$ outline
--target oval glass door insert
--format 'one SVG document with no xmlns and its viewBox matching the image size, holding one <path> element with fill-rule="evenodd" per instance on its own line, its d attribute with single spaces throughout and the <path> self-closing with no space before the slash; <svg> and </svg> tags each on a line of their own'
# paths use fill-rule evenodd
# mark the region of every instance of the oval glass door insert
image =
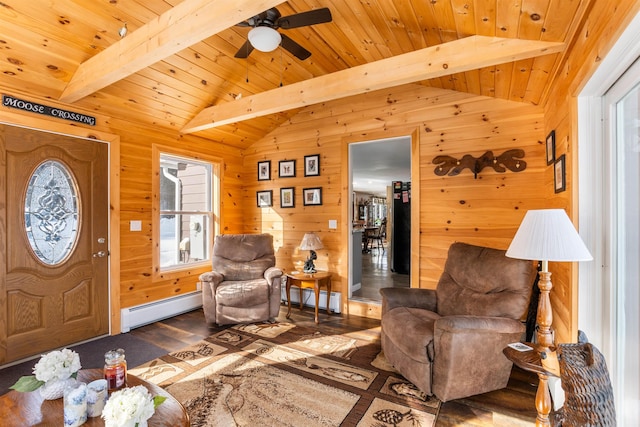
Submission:
<svg viewBox="0 0 640 427">
<path fill-rule="evenodd" d="M 56 265 L 65 261 L 71 254 L 75 246 L 79 235 L 78 231 L 79 219 L 79 196 L 76 182 L 72 174 L 64 164 L 55 160 L 46 160 L 38 166 L 30 177 L 24 203 L 25 231 L 32 250 L 39 260 L 48 265 Z"/>
</svg>

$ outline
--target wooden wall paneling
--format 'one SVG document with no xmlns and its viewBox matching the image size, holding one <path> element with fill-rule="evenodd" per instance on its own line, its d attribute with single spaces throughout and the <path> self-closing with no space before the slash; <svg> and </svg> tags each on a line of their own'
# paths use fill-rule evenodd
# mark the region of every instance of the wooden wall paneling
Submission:
<svg viewBox="0 0 640 427">
<path fill-rule="evenodd" d="M 597 67 L 600 60 L 609 50 L 619 35 L 640 10 L 640 3 L 632 0 L 619 1 L 615 9 L 611 9 L 603 2 L 593 2 L 578 11 L 585 17 L 575 25 L 580 25 L 571 44 L 570 54 L 565 54 L 562 58 L 556 78 L 548 93 L 548 101 L 545 106 L 545 133 L 557 128 L 556 141 L 556 155 L 566 154 L 567 178 L 567 190 L 561 193 L 554 193 L 552 186 L 546 185 L 545 189 L 550 206 L 566 209 L 570 217 L 575 220 L 577 214 L 576 207 L 579 196 L 577 186 L 573 179 L 576 174 L 577 148 L 573 142 L 577 141 L 576 127 L 578 118 L 576 104 L 576 97 Z M 577 263 L 553 263 L 551 268 L 553 287 L 551 298 L 554 315 L 553 327 L 555 331 L 556 342 L 575 342 L 578 330 L 577 319 L 577 300 L 578 284 Z M 546 182 L 553 182 L 553 172 L 550 165 L 547 172 Z"/>
<path fill-rule="evenodd" d="M 315 230 L 323 236 L 334 232 L 327 230 L 327 220 L 339 218 L 339 229 L 349 220 L 346 201 L 339 198 L 348 187 L 345 173 L 347 141 L 373 139 L 411 133 L 411 129 L 419 129 L 420 152 L 417 156 L 420 189 L 416 203 L 420 225 L 416 252 L 420 252 L 415 277 L 421 287 L 433 287 L 437 281 L 449 246 L 454 241 L 471 239 L 474 243 L 506 248 L 528 208 L 544 206 L 540 177 L 544 174 L 543 111 L 540 107 L 415 85 L 406 85 L 391 93 L 381 91 L 305 108 L 298 114 L 245 151 L 245 176 L 252 189 L 246 194 L 247 224 L 262 217 L 255 205 L 255 188 L 273 188 L 276 201 L 276 190 L 284 186 L 295 186 L 297 195 L 310 181 L 299 174 L 295 179 L 272 178 L 268 183 L 256 182 L 256 164 L 257 160 L 270 159 L 275 170 L 278 160 L 294 157 L 299 163 L 304 156 L 318 152 L 322 155 L 323 206 L 313 208 Z M 525 159 L 530 166 L 524 172 L 499 174 L 489 170 L 475 181 L 472 175 L 442 178 L 435 175 L 431 159 L 437 154 L 466 154 L 470 142 L 480 154 L 489 149 L 516 147 L 526 149 Z M 301 208 L 297 198 L 295 207 L 281 217 L 283 230 L 283 259 L 278 254 L 278 264 L 289 266 L 304 259 L 306 254 L 296 255 L 296 247 L 308 225 L 307 209 Z M 343 289 L 347 283 L 347 246 L 344 231 L 339 241 L 323 240 L 329 259 L 320 261 L 336 267 Z M 455 224 L 445 231 L 446 222 L 453 216 Z M 451 132 L 455 137 L 445 136 L 446 142 L 441 141 L 443 132 Z M 384 127 L 376 117 L 384 117 Z M 332 253 L 339 258 L 333 265 Z M 465 140 L 464 145 L 458 142 L 458 137 Z M 253 227 L 252 232 L 260 232 L 259 228 Z M 489 125 L 483 116 L 491 118 Z M 325 170 L 336 171 L 326 175 Z M 442 123 L 446 130 L 438 128 Z M 389 104 L 390 96 L 395 102 Z"/>
<path fill-rule="evenodd" d="M 121 200 L 122 222 L 119 228 L 122 234 L 122 247 L 120 299 L 121 307 L 129 307 L 195 290 L 198 273 L 208 270 L 208 266 L 197 267 L 177 274 L 162 274 L 154 279 L 152 224 L 154 213 L 151 197 L 154 177 L 152 173 L 152 143 L 167 147 L 174 153 L 188 153 L 191 157 L 220 159 L 223 164 L 221 170 L 221 218 L 241 224 L 239 209 L 233 202 L 233 198 L 241 198 L 238 194 L 242 184 L 241 179 L 237 177 L 242 169 L 240 150 L 195 136 L 186 136 L 126 120 L 111 118 L 109 127 L 121 136 L 123 147 L 121 158 L 122 181 Z M 129 232 L 129 220 L 139 220 L 144 224 L 141 232 Z M 226 225 L 222 222 L 221 229 Z"/>
</svg>

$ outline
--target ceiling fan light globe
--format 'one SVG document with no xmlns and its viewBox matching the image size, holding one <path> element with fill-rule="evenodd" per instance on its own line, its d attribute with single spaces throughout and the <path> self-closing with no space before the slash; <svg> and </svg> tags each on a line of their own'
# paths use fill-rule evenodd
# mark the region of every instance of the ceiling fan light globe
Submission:
<svg viewBox="0 0 640 427">
<path fill-rule="evenodd" d="M 270 52 L 276 49 L 281 44 L 281 37 L 280 33 L 272 28 L 262 26 L 251 29 L 248 35 L 248 38 L 252 46 L 256 49 L 263 52 Z"/>
</svg>

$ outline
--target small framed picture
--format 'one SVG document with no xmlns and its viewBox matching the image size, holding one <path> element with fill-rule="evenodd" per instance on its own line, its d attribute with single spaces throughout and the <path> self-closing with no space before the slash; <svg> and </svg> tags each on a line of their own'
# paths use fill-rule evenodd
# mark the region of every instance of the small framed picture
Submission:
<svg viewBox="0 0 640 427">
<path fill-rule="evenodd" d="M 322 205 L 322 189 L 320 186 L 315 188 L 307 188 L 303 189 L 303 203 L 305 206 L 310 205 Z"/>
<path fill-rule="evenodd" d="M 549 134 L 546 139 L 546 155 L 547 165 L 552 165 L 555 161 L 555 130 L 552 130 Z"/>
<path fill-rule="evenodd" d="M 283 161 L 279 161 L 279 176 L 280 178 L 287 177 L 295 177 L 296 175 L 296 161 L 294 160 L 281 160 Z"/>
<path fill-rule="evenodd" d="M 271 178 L 271 161 L 267 160 L 268 161 L 264 161 L 258 162 L 258 181 L 270 180 Z"/>
<path fill-rule="evenodd" d="M 320 155 L 310 155 L 304 157 L 304 176 L 320 176 Z"/>
<path fill-rule="evenodd" d="M 263 191 L 257 191 L 257 206 L 262 208 L 263 207 L 271 207 L 272 205 L 272 190 L 267 190 Z"/>
<path fill-rule="evenodd" d="M 291 208 L 295 207 L 295 191 L 294 187 L 290 187 L 286 188 L 280 188 L 280 204 L 282 208 Z"/>
<path fill-rule="evenodd" d="M 563 154 L 556 160 L 554 168 L 554 183 L 555 193 L 558 193 L 566 190 L 566 174 L 565 155 Z"/>
</svg>

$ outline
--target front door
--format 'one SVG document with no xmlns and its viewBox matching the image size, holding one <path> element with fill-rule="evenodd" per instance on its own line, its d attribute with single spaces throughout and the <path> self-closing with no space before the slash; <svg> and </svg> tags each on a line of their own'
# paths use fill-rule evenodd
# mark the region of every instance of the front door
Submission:
<svg viewBox="0 0 640 427">
<path fill-rule="evenodd" d="M 109 195 L 108 147 L 106 143 L 16 127 L 0 125 L 0 308 L 0 365 L 105 334 L 109 332 L 108 251 Z"/>
</svg>

